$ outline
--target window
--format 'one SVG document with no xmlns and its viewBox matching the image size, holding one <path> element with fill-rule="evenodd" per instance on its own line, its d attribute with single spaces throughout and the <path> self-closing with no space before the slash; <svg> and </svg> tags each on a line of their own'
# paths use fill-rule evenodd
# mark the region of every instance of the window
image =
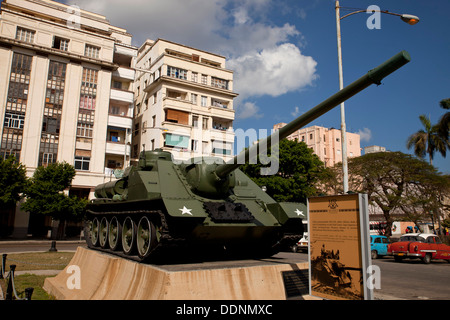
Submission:
<svg viewBox="0 0 450 320">
<path fill-rule="evenodd" d="M 67 39 L 62 38 L 58 37 L 55 36 L 53 40 L 53 44 L 52 48 L 61 50 L 66 51 L 68 51 L 69 40 Z"/>
<path fill-rule="evenodd" d="M 207 75 L 203 75 L 202 73 L 201 78 L 201 82 L 202 84 L 207 85 Z"/>
<path fill-rule="evenodd" d="M 110 131 L 109 136 L 109 140 L 107 141 L 114 142 L 120 142 L 120 139 L 119 132 L 115 131 Z"/>
<path fill-rule="evenodd" d="M 189 124 L 189 113 L 181 111 L 171 109 L 167 109 L 166 112 L 166 116 L 165 121 L 187 125 Z"/>
<path fill-rule="evenodd" d="M 165 147 L 174 147 L 178 148 L 187 149 L 189 144 L 189 137 L 185 136 L 178 135 L 167 133 L 165 139 Z"/>
<path fill-rule="evenodd" d="M 26 116 L 17 114 L 9 113 L 5 113 L 4 126 L 10 128 L 24 129 L 24 121 L 25 117 Z"/>
<path fill-rule="evenodd" d="M 211 80 L 211 86 L 223 89 L 228 89 L 228 81 L 223 79 L 212 77 Z"/>
<path fill-rule="evenodd" d="M 192 127 L 197 128 L 198 128 L 199 117 L 197 116 L 193 116 L 192 119 Z"/>
<path fill-rule="evenodd" d="M 312 135 L 311 133 L 309 137 L 311 141 L 313 138 L 313 134 Z"/>
<path fill-rule="evenodd" d="M 90 157 L 82 156 L 75 156 L 75 164 L 74 166 L 76 170 L 89 171 L 90 161 Z"/>
<path fill-rule="evenodd" d="M 219 141 L 213 141 L 212 149 L 212 153 L 223 155 L 231 155 L 231 151 L 232 147 L 231 143 L 227 142 Z"/>
<path fill-rule="evenodd" d="M 198 82 L 198 73 L 196 72 L 192 72 L 191 75 L 191 81 L 196 82 Z"/>
<path fill-rule="evenodd" d="M 113 81 L 113 87 L 114 89 L 118 89 L 121 90 L 122 88 L 122 82 L 114 80 Z"/>
<path fill-rule="evenodd" d="M 77 137 L 92 138 L 93 130 L 93 123 L 86 123 L 78 122 L 77 127 Z"/>
<path fill-rule="evenodd" d="M 197 101 L 198 95 L 196 94 L 191 94 L 191 103 L 195 105 L 197 105 Z"/>
<path fill-rule="evenodd" d="M 208 118 L 204 118 L 206 117 L 202 118 L 202 129 L 208 129 Z"/>
<path fill-rule="evenodd" d="M 121 114 L 120 113 L 120 107 L 118 106 L 110 106 L 109 113 L 115 115 Z"/>
<path fill-rule="evenodd" d="M 167 75 L 178 79 L 187 80 L 187 70 L 182 69 L 170 66 L 168 66 L 167 69 Z"/>
<path fill-rule="evenodd" d="M 209 153 L 208 148 L 208 142 L 206 141 L 202 141 L 202 152 L 203 154 L 207 154 Z"/>
<path fill-rule="evenodd" d="M 42 158 L 42 164 L 40 165 L 46 166 L 55 162 L 56 162 L 56 160 L 53 153 L 43 153 Z"/>
<path fill-rule="evenodd" d="M 227 108 L 227 103 L 219 100 L 213 99 L 212 100 L 212 106 L 220 108 Z"/>
<path fill-rule="evenodd" d="M 60 119 L 58 118 L 52 118 L 44 116 L 42 132 L 48 133 L 59 134 L 60 132 Z"/>
<path fill-rule="evenodd" d="M 86 44 L 85 49 L 85 56 L 98 59 L 99 57 L 100 51 L 100 47 L 98 47 Z"/>
<path fill-rule="evenodd" d="M 59 140 L 59 136 L 55 134 L 51 134 L 43 133 L 42 135 L 41 133 L 40 148 L 39 155 L 38 166 L 46 166 L 57 161 L 58 149 Z"/>
<path fill-rule="evenodd" d="M 34 42 L 34 38 L 35 32 L 36 31 L 27 29 L 21 27 L 17 27 L 16 34 L 16 39 L 18 40 L 27 42 L 32 43 Z"/>
<path fill-rule="evenodd" d="M 9 80 L 9 87 L 6 101 L 4 123 L 0 146 L 0 157 L 5 158 L 13 154 L 19 162 L 21 152 L 22 140 L 22 131 L 24 127 L 24 119 L 27 106 L 28 90 L 30 79 L 32 57 L 14 52 L 13 55 Z"/>
<path fill-rule="evenodd" d="M 201 96 L 201 105 L 202 107 L 206 107 L 207 105 L 207 97 L 205 96 Z"/>
<path fill-rule="evenodd" d="M 198 140 L 192 140 L 191 143 L 191 150 L 193 151 L 197 151 L 198 145 Z"/>
</svg>

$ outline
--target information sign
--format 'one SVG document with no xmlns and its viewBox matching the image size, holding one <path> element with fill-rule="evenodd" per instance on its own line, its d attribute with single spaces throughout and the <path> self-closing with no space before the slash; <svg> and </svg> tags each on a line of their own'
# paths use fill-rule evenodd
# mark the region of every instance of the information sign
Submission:
<svg viewBox="0 0 450 320">
<path fill-rule="evenodd" d="M 371 262 L 370 251 L 368 216 L 366 194 L 351 194 L 308 198 L 309 262 L 310 295 L 335 300 L 339 299 L 354 300 L 372 300 L 372 292 L 366 284 L 368 276 L 366 271 Z"/>
</svg>

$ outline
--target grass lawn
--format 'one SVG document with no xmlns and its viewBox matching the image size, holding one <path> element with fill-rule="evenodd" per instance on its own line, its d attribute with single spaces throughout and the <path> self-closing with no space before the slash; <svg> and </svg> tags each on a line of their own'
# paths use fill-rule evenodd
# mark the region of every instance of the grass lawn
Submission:
<svg viewBox="0 0 450 320">
<path fill-rule="evenodd" d="M 15 264 L 16 266 L 16 271 L 48 270 L 63 270 L 71 260 L 75 252 L 38 252 L 36 253 L 8 254 L 6 261 L 6 273 L 10 270 L 10 265 Z M 50 300 L 54 299 L 53 297 L 48 295 L 42 287 L 43 287 L 45 279 L 50 276 L 29 274 L 20 275 L 14 275 L 16 291 L 20 297 L 24 297 L 25 288 L 31 287 L 35 288 L 32 295 L 32 300 Z M 4 278 L 0 283 L 4 295 L 6 295 L 7 282 Z"/>
</svg>

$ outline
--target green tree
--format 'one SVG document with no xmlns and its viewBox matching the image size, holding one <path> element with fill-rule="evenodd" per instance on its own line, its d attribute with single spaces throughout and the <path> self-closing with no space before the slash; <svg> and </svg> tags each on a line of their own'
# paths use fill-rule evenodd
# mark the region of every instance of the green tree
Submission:
<svg viewBox="0 0 450 320">
<path fill-rule="evenodd" d="M 27 184 L 26 167 L 16 161 L 15 157 L 9 156 L 6 160 L 0 157 L 0 206 L 8 206 L 15 205 L 17 201 L 21 199 L 23 192 Z"/>
<path fill-rule="evenodd" d="M 450 149 L 449 133 L 450 131 L 450 111 L 444 114 L 440 119 L 437 125 L 438 134 L 440 135 L 441 139 L 442 139 L 446 142 L 447 148 L 448 149 Z M 440 107 L 445 110 L 450 110 L 450 98 L 448 99 L 444 99 L 440 101 Z"/>
<path fill-rule="evenodd" d="M 418 131 L 410 136 L 407 141 L 407 148 L 409 149 L 414 148 L 414 154 L 420 158 L 424 158 L 428 153 L 430 165 L 432 165 L 432 162 L 435 152 L 439 152 L 444 157 L 446 157 L 447 144 L 445 140 L 443 139 L 439 133 L 439 129 L 437 125 L 432 125 L 429 117 L 420 114 L 419 118 L 424 128 Z"/>
<path fill-rule="evenodd" d="M 22 209 L 33 214 L 41 214 L 50 216 L 55 220 L 59 220 L 59 225 L 57 235 L 57 239 L 63 236 L 64 225 L 67 220 L 79 220 L 87 203 L 87 199 L 80 199 L 74 196 L 68 196 L 63 191 L 69 188 L 76 173 L 74 167 L 67 162 L 50 164 L 46 167 L 38 167 L 30 181 L 31 182 L 25 191 L 26 197 L 26 202 L 22 205 Z"/>
<path fill-rule="evenodd" d="M 380 208 L 387 223 L 386 235 L 391 236 L 391 228 L 394 221 L 393 214 L 406 214 L 409 220 L 418 221 L 424 219 L 425 215 L 429 214 L 429 210 L 436 210 L 439 206 L 438 200 L 439 196 L 438 190 L 448 190 L 449 176 L 441 176 L 434 167 L 422 160 L 401 152 L 379 152 L 349 159 L 348 165 L 349 171 L 349 189 L 355 192 L 366 193 L 369 197 L 369 203 Z M 339 165 L 334 168 L 339 177 L 339 170 Z"/>
<path fill-rule="evenodd" d="M 273 155 L 279 160 L 279 169 L 276 174 L 264 176 L 260 174 L 260 170 L 263 166 L 258 159 L 258 164 L 246 164 L 241 167 L 241 170 L 260 186 L 265 186 L 267 189 L 267 193 L 277 201 L 306 203 L 307 198 L 318 194 L 315 185 L 324 172 L 324 167 L 323 163 L 304 142 L 300 142 L 284 139 L 279 142 L 279 151 L 277 155 Z"/>
<path fill-rule="evenodd" d="M 13 226 L 14 212 L 16 203 L 22 198 L 22 194 L 27 184 L 28 180 L 26 173 L 26 167 L 16 161 L 15 157 L 10 156 L 6 159 L 0 158 L 0 236 L 6 236 L 12 233 Z"/>
</svg>

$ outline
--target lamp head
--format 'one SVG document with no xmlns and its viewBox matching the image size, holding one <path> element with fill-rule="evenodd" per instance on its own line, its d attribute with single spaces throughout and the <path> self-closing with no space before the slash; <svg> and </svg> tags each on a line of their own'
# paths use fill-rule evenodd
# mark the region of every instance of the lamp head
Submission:
<svg viewBox="0 0 450 320">
<path fill-rule="evenodd" d="M 419 22 L 419 18 L 417 16 L 406 14 L 402 14 L 401 16 L 401 20 L 411 25 L 414 25 L 418 23 Z"/>
</svg>

